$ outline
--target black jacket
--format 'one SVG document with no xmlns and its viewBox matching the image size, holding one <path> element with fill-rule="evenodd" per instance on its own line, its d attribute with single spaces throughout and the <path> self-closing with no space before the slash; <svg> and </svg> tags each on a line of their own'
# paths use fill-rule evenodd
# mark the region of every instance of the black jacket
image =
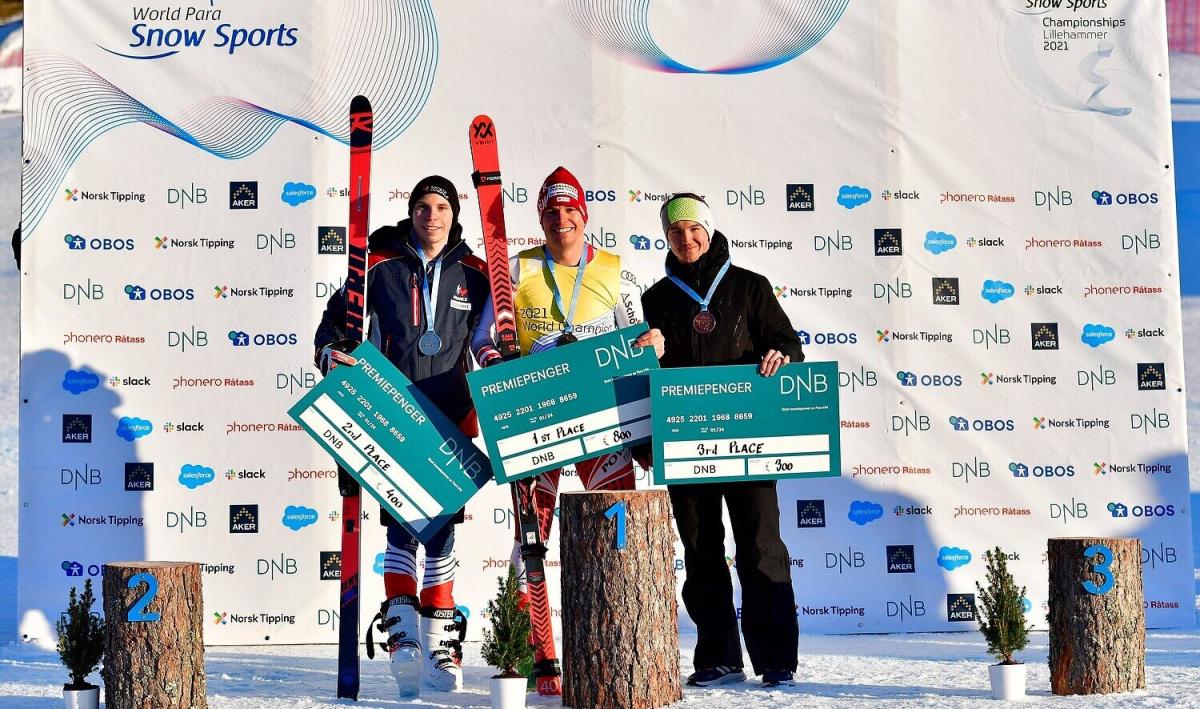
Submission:
<svg viewBox="0 0 1200 709">
<path fill-rule="evenodd" d="M 454 225 L 441 257 L 443 262 L 438 289 L 439 295 L 435 317 L 436 331 L 442 340 L 442 350 L 433 356 L 422 355 L 418 348 L 418 340 L 426 332 L 420 258 L 412 246 L 411 220 L 405 220 L 396 225 L 383 227 L 370 234 L 368 245 L 367 304 L 371 318 L 369 340 L 454 423 L 460 424 L 474 413 L 465 377 L 470 365 L 469 339 L 489 296 L 489 284 L 485 262 L 475 256 L 461 237 L 461 225 Z M 344 338 L 345 307 L 344 288 L 331 295 L 314 339 L 317 354 L 326 345 Z"/>
<path fill-rule="evenodd" d="M 775 349 L 791 357 L 792 362 L 803 362 L 804 356 L 799 339 L 766 277 L 732 264 L 716 291 L 708 308 L 717 321 L 713 333 L 702 335 L 693 330 L 692 322 L 701 306 L 668 278 L 661 279 L 643 294 L 642 302 L 645 320 L 651 327 L 661 329 L 665 339 L 665 352 L 659 363 L 664 367 L 758 363 L 768 350 Z M 727 240 L 718 230 L 712 237 L 709 250 L 694 264 L 683 264 L 670 252 L 666 260 L 666 268 L 703 297 L 729 254 Z"/>
</svg>

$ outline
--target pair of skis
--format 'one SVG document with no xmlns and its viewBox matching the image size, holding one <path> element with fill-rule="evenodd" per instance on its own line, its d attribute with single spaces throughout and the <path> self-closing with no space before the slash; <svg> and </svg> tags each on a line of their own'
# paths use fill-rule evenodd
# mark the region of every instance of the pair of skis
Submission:
<svg viewBox="0 0 1200 709">
<path fill-rule="evenodd" d="M 497 347 L 504 361 L 520 356 L 516 329 L 513 295 L 503 211 L 503 198 L 495 127 L 489 116 L 479 115 L 471 123 L 469 135 L 474 172 L 472 177 L 477 191 L 496 322 Z M 348 238 L 348 265 L 345 283 L 345 336 L 362 341 L 365 333 L 367 252 L 373 113 L 369 100 L 357 95 L 350 104 L 350 202 Z M 531 640 L 536 648 L 534 672 L 539 695 L 561 695 L 561 677 L 555 649 L 544 566 L 546 547 L 541 537 L 532 478 L 510 484 L 531 602 L 529 609 L 533 631 Z M 337 697 L 357 700 L 360 685 L 358 646 L 360 607 L 359 581 L 361 522 L 361 491 L 357 482 L 348 474 L 340 470 L 339 485 L 342 496 L 342 536 Z"/>
</svg>

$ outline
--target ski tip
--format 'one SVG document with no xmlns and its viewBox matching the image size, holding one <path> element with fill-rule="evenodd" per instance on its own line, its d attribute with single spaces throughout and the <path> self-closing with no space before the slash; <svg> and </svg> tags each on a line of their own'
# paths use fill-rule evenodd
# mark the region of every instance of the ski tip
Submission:
<svg viewBox="0 0 1200 709">
<path fill-rule="evenodd" d="M 487 114 L 480 114 L 471 120 L 472 125 L 482 121 L 490 123 L 493 121 Z"/>
<path fill-rule="evenodd" d="M 354 113 L 372 112 L 370 101 L 365 96 L 357 95 L 351 100 L 350 111 Z"/>
</svg>

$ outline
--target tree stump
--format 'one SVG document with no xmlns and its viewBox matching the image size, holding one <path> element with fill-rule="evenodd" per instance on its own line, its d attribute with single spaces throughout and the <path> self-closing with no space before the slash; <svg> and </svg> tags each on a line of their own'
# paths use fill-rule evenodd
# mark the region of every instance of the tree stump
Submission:
<svg viewBox="0 0 1200 709">
<path fill-rule="evenodd" d="M 1141 543 L 1139 539 L 1083 538 L 1053 538 L 1048 540 L 1050 644 L 1049 659 L 1052 692 L 1057 695 L 1098 694 L 1130 691 L 1145 687 L 1145 616 L 1141 564 Z M 1111 550 L 1112 558 L 1102 551 L 1085 557 L 1094 546 L 1104 546 Z"/>
<path fill-rule="evenodd" d="M 107 563 L 103 567 L 103 602 L 106 636 L 106 649 L 102 673 L 108 709 L 147 709 L 163 707 L 186 709 L 207 709 L 203 633 L 203 602 L 199 563 L 136 561 Z"/>
<path fill-rule="evenodd" d="M 674 539 L 668 493 L 662 490 L 640 491 L 605 491 L 564 493 L 560 498 L 562 522 L 561 547 L 562 567 L 563 705 L 568 707 L 642 709 L 670 704 L 682 698 L 674 560 Z M 624 548 L 618 549 L 620 526 L 624 526 Z M 624 503 L 624 513 L 610 512 L 617 503 Z"/>
</svg>

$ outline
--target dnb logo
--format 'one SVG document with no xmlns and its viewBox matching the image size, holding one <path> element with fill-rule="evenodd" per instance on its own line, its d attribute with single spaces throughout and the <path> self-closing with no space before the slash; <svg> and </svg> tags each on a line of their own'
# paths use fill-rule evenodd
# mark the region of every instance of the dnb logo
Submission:
<svg viewBox="0 0 1200 709">
<path fill-rule="evenodd" d="M 825 528 L 825 500 L 797 500 L 797 528 Z"/>
<path fill-rule="evenodd" d="M 1153 363 L 1137 363 L 1137 378 L 1139 391 L 1165 391 L 1166 386 L 1165 379 L 1165 365 L 1161 362 Z"/>
<path fill-rule="evenodd" d="M 1058 323 L 1031 323 L 1031 346 L 1033 350 L 1059 350 L 1059 338 Z"/>
<path fill-rule="evenodd" d="M 140 462 L 125 462 L 125 491 L 141 492 L 154 490 L 154 463 Z"/>
<path fill-rule="evenodd" d="M 258 504 L 231 504 L 229 508 L 229 533 L 258 533 L 259 529 Z"/>
<path fill-rule="evenodd" d="M 876 228 L 874 232 L 875 256 L 902 256 L 902 230 L 899 228 Z"/>
<path fill-rule="evenodd" d="M 886 545 L 887 573 L 915 573 L 915 558 L 914 545 Z"/>
<path fill-rule="evenodd" d="M 814 210 L 814 188 L 812 183 L 797 184 L 789 183 L 786 187 L 786 209 L 790 212 L 795 211 L 810 212 Z"/>
<path fill-rule="evenodd" d="M 257 181 L 231 181 L 229 184 L 229 209 L 234 210 L 257 209 L 258 205 L 258 185 Z"/>
<path fill-rule="evenodd" d="M 970 622 L 976 620 L 976 615 L 975 594 L 948 593 L 947 596 L 947 620 L 950 622 Z"/>
<path fill-rule="evenodd" d="M 92 414 L 62 414 L 62 443 L 92 443 Z"/>
<path fill-rule="evenodd" d="M 341 577 L 341 551 L 321 551 L 319 554 L 319 576 L 320 580 L 339 580 Z"/>
<path fill-rule="evenodd" d="M 932 280 L 933 300 L 933 304 L 938 305 L 959 305 L 960 300 L 959 279 L 956 277 L 934 277 Z"/>
<path fill-rule="evenodd" d="M 347 231 L 345 227 L 337 226 L 320 226 L 317 233 L 318 255 L 346 255 Z"/>
<path fill-rule="evenodd" d="M 730 23 L 736 23 L 740 29 L 754 29 L 746 35 L 753 36 L 729 57 L 706 69 L 686 65 L 669 56 L 655 39 L 653 28 L 665 20 L 675 26 L 696 18 L 697 12 L 690 6 L 691 15 L 672 18 L 650 18 L 653 3 L 635 0 L 597 4 L 584 0 L 569 0 L 565 4 L 566 14 L 581 37 L 614 59 L 644 70 L 663 73 L 738 75 L 764 71 L 787 63 L 816 46 L 837 23 L 848 5 L 850 0 L 794 0 L 754 12 L 739 6 L 737 14 L 726 13 L 722 18 L 710 20 L 708 25 L 713 31 L 728 32 Z M 687 22 L 690 31 L 703 33 L 704 29 Z"/>
</svg>

